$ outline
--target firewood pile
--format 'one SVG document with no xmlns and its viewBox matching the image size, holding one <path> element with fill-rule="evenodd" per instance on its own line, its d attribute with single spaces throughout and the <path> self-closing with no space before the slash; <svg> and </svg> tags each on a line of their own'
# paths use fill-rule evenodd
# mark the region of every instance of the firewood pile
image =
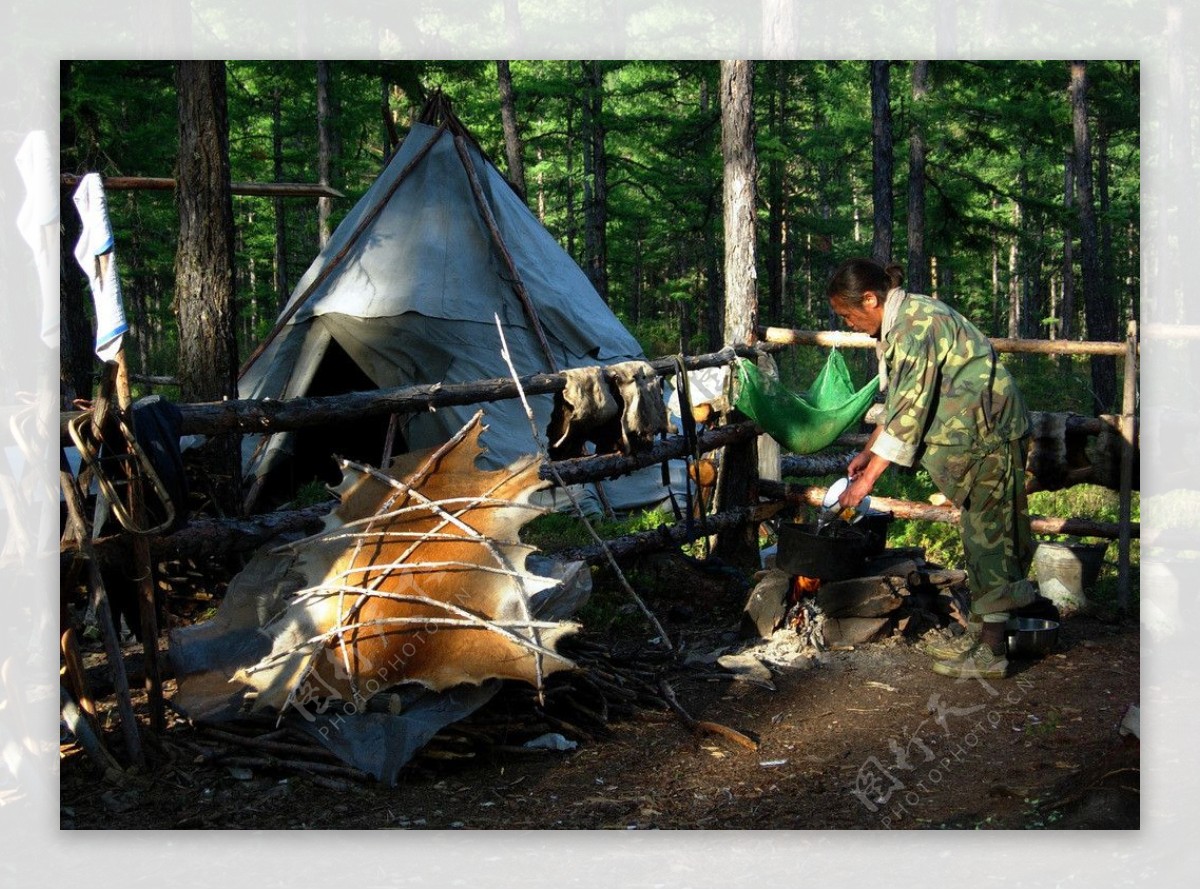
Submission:
<svg viewBox="0 0 1200 890">
<path fill-rule="evenodd" d="M 541 758 L 614 737 L 621 723 L 633 721 L 657 723 L 678 720 L 695 736 L 714 736 L 750 752 L 758 749 L 756 740 L 734 728 L 692 717 L 677 700 L 674 686 L 688 680 L 731 680 L 735 677 L 717 666 L 683 663 L 675 652 L 636 646 L 607 645 L 578 635 L 562 645 L 579 669 L 548 676 L 540 700 L 536 690 L 520 683 L 506 682 L 498 695 L 473 714 L 440 730 L 412 761 L 417 767 L 484 758 Z M 168 736 L 166 746 L 198 766 L 225 768 L 233 775 L 249 778 L 255 771 L 281 775 L 302 775 L 314 783 L 337 791 L 373 779 L 368 773 L 350 766 L 293 725 L 279 726 L 271 720 L 249 718 L 217 727 L 201 724 Z M 368 709 L 384 712 L 396 707 L 394 693 L 381 693 L 369 701 Z"/>
</svg>

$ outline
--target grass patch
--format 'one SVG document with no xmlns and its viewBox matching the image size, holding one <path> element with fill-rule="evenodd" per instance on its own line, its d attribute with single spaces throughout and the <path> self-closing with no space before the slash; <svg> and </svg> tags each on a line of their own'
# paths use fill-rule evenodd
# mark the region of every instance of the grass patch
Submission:
<svg viewBox="0 0 1200 890">
<path fill-rule="evenodd" d="M 605 636 L 653 634 L 652 627 L 607 565 L 602 563 L 592 567 L 592 595 L 577 617 L 589 631 Z M 549 552 L 592 545 L 594 541 L 581 519 L 572 513 L 551 513 L 535 518 L 523 527 L 521 537 L 524 542 L 535 546 L 544 552 Z M 604 541 L 674 523 L 674 516 L 665 510 L 642 510 L 611 520 L 589 518 L 591 525 Z M 624 573 L 631 586 L 646 600 L 655 600 L 663 592 L 656 589 L 653 579 L 642 577 L 635 569 L 623 569 Z"/>
<path fill-rule="evenodd" d="M 592 545 L 594 541 L 581 519 L 572 513 L 551 513 L 535 518 L 523 527 L 521 537 L 523 541 L 547 552 Z M 621 536 L 654 529 L 664 525 L 673 525 L 675 521 L 673 516 L 666 510 L 643 510 L 615 519 L 588 518 L 590 523 L 600 537 L 606 541 Z"/>
</svg>

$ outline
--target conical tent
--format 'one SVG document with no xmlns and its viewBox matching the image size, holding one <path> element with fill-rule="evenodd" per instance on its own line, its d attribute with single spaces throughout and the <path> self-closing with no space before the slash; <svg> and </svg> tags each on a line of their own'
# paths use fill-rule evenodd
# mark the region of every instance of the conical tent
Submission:
<svg viewBox="0 0 1200 890">
<path fill-rule="evenodd" d="M 384 171 L 337 228 L 329 242 L 298 283 L 273 332 L 245 366 L 239 382 L 240 398 L 279 399 L 418 384 L 461 383 L 509 376 L 494 318 L 500 318 L 517 372 L 522 375 L 644 358 L 643 353 L 582 272 L 485 157 L 443 102 L 441 126 L 416 123 Z M 427 448 L 445 442 L 482 406 L 486 412 L 486 463 L 497 467 L 536 450 L 520 401 L 510 400 L 414 413 L 402 428 L 402 447 Z M 246 438 L 246 473 L 261 478 L 288 459 L 307 453 L 331 467 L 333 452 L 378 464 L 382 452 L 386 420 L 328 430 Z M 531 398 L 540 428 L 544 430 L 551 411 L 551 396 Z M 628 496 L 639 503 L 661 499 L 666 493 L 660 487 Z"/>
</svg>

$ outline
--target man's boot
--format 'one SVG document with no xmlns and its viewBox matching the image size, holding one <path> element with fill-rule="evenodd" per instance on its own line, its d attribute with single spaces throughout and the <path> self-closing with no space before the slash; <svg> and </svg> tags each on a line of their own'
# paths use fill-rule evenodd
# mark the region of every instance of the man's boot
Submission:
<svg viewBox="0 0 1200 890">
<path fill-rule="evenodd" d="M 982 621 L 977 615 L 970 615 L 964 631 L 956 636 L 941 636 L 933 641 L 920 644 L 917 649 L 935 660 L 942 661 L 955 659 L 963 655 L 979 641 L 982 629 Z"/>
<path fill-rule="evenodd" d="M 947 676 L 958 678 L 973 678 L 1000 679 L 1008 676 L 1009 666 L 1007 658 L 1007 633 L 1005 620 L 990 621 L 985 618 L 981 630 L 979 641 L 962 655 L 952 659 L 935 661 L 932 666 L 934 672 Z"/>
</svg>

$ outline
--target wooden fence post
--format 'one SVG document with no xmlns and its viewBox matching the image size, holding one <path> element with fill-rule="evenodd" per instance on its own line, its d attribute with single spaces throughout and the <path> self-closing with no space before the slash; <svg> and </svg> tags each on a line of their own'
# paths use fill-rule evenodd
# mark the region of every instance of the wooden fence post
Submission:
<svg viewBox="0 0 1200 890">
<path fill-rule="evenodd" d="M 1130 529 L 1132 506 L 1132 480 L 1135 449 L 1136 423 L 1135 419 L 1137 386 L 1137 322 L 1132 320 L 1128 324 L 1124 368 L 1123 393 L 1121 428 L 1123 442 L 1121 454 L 1119 514 L 1120 535 L 1118 543 L 1118 608 L 1122 611 L 1128 610 L 1130 597 Z"/>
</svg>

